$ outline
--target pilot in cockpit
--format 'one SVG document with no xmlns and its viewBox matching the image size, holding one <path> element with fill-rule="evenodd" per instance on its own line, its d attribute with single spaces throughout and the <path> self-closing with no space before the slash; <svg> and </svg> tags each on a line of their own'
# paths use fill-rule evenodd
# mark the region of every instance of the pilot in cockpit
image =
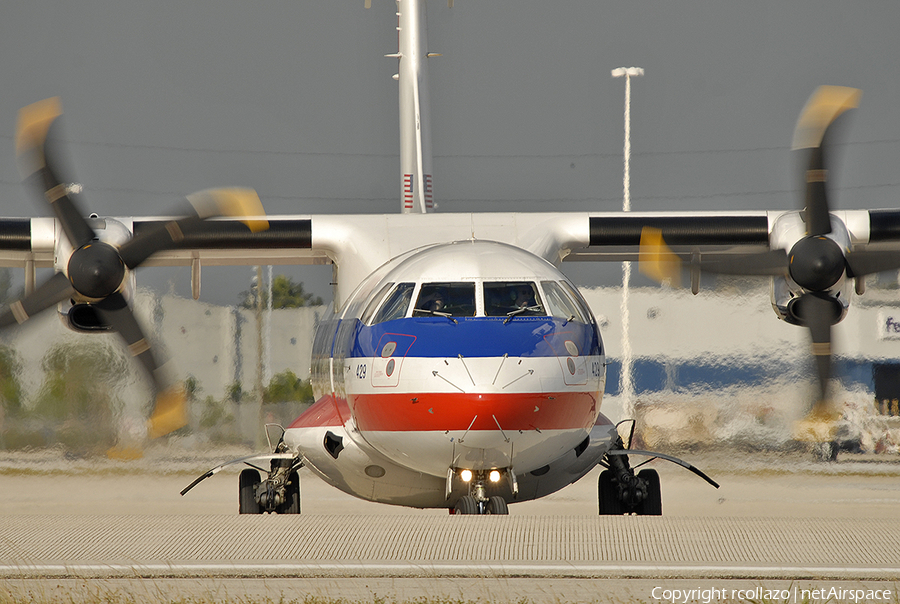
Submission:
<svg viewBox="0 0 900 604">
<path fill-rule="evenodd" d="M 446 305 L 444 294 L 442 290 L 438 289 L 423 298 L 418 306 L 419 309 L 435 312 L 442 312 Z"/>
<path fill-rule="evenodd" d="M 515 308 L 526 308 L 536 306 L 533 288 L 526 284 L 522 284 L 516 287 L 515 296 Z"/>
</svg>

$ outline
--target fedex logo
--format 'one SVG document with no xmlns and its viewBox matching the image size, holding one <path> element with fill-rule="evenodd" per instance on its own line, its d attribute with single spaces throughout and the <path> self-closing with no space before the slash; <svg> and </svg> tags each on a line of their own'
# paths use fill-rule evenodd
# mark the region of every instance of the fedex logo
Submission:
<svg viewBox="0 0 900 604">
<path fill-rule="evenodd" d="M 880 339 L 900 339 L 900 317 L 896 317 L 885 313 L 879 313 L 879 320 L 878 335 Z"/>
</svg>

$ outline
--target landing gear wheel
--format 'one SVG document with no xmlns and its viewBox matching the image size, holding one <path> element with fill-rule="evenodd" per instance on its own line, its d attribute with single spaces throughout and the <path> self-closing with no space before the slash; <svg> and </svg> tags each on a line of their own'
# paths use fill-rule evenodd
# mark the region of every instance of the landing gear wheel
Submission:
<svg viewBox="0 0 900 604">
<path fill-rule="evenodd" d="M 262 510 L 256 498 L 256 487 L 261 481 L 259 472 L 254 469 L 245 469 L 240 473 L 239 480 L 239 514 L 261 514 Z"/>
<path fill-rule="evenodd" d="M 600 475 L 598 481 L 598 489 L 599 515 L 620 515 L 624 513 L 624 509 L 618 497 L 618 489 L 613 479 L 614 475 L 612 471 L 608 470 L 604 470 Z"/>
<path fill-rule="evenodd" d="M 491 496 L 487 505 L 487 513 L 495 515 L 509 515 L 509 510 L 508 505 L 505 499 L 499 496 Z"/>
<path fill-rule="evenodd" d="M 644 480 L 647 486 L 647 498 L 637 507 L 636 512 L 640 515 L 662 515 L 661 489 L 659 476 L 656 470 L 652 469 L 646 469 L 638 472 L 638 477 Z"/>
<path fill-rule="evenodd" d="M 470 515 L 478 514 L 478 508 L 476 500 L 471 496 L 467 496 L 460 497 L 455 506 L 455 514 Z"/>
<path fill-rule="evenodd" d="M 289 476 L 288 482 L 285 486 L 285 491 L 286 501 L 276 509 L 276 513 L 281 514 L 301 514 L 300 499 L 300 480 L 297 471 L 292 471 Z"/>
<path fill-rule="evenodd" d="M 816 460 L 822 462 L 833 462 L 837 459 L 839 448 L 837 442 L 822 442 L 813 444 L 813 454 Z"/>
</svg>

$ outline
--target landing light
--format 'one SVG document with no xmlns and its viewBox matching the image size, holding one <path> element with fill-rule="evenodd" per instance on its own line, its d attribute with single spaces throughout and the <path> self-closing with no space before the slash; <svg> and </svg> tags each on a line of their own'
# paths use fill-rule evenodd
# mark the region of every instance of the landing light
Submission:
<svg viewBox="0 0 900 604">
<path fill-rule="evenodd" d="M 472 473 L 470 470 L 466 469 L 460 472 L 460 478 L 465 482 L 470 482 L 472 478 Z"/>
<path fill-rule="evenodd" d="M 489 480 L 493 483 L 499 482 L 501 478 L 501 476 L 500 472 L 496 470 L 492 470 L 489 474 Z"/>
</svg>

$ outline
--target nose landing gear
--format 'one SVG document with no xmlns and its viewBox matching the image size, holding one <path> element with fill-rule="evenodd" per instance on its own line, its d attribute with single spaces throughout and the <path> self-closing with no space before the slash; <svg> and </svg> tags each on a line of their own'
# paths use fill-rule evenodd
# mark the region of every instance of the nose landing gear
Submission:
<svg viewBox="0 0 900 604">
<path fill-rule="evenodd" d="M 484 515 L 488 514 L 497 515 L 509 515 L 508 503 L 500 496 L 492 496 L 484 500 L 478 501 L 473 495 L 468 495 L 459 499 L 453 509 L 453 514 L 470 515 Z"/>
<path fill-rule="evenodd" d="M 487 496 L 487 485 L 489 478 L 493 482 L 498 482 L 493 478 L 499 479 L 499 473 L 495 470 L 489 474 L 484 471 L 475 472 L 474 476 L 470 471 L 469 488 L 469 494 L 460 498 L 452 509 L 450 513 L 465 515 L 484 515 L 488 514 L 501 515 L 508 515 L 509 511 L 507 501 L 499 495 Z M 498 476 L 490 476 L 495 474 Z"/>
</svg>

